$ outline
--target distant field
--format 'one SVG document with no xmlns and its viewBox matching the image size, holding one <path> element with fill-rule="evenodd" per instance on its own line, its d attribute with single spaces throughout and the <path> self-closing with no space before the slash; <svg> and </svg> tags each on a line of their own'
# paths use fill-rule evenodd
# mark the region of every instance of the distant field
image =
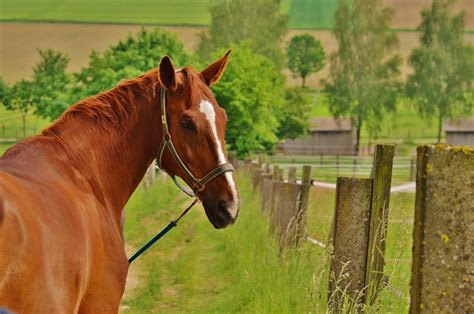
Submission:
<svg viewBox="0 0 474 314">
<path fill-rule="evenodd" d="M 213 0 L 139 0 L 133 1 L 101 0 L 97 1 L 93 0 L 2 0 L 0 4 L 0 21 L 67 22 L 90 23 L 148 24 L 162 25 L 207 26 L 210 20 L 209 7 Z M 302 29 L 327 29 L 332 27 L 333 21 L 333 15 L 336 8 L 336 0 L 280 0 L 280 6 L 281 12 L 288 14 L 289 18 L 288 24 L 289 28 Z M 393 28 L 406 30 L 416 28 L 420 19 L 419 12 L 430 4 L 432 0 L 384 0 L 385 4 L 395 9 L 395 13 L 392 23 Z M 472 0 L 459 0 L 456 6 L 456 10 L 463 9 L 468 12 L 467 23 L 467 29 L 474 30 L 474 16 Z"/>
<path fill-rule="evenodd" d="M 46 49 L 50 48 L 62 51 L 71 58 L 69 71 L 77 71 L 87 65 L 89 55 L 92 49 L 102 51 L 130 33 L 135 33 L 142 27 L 138 25 L 114 25 L 51 23 L 0 23 L 0 76 L 8 82 L 14 82 L 19 79 L 29 77 L 32 72 L 32 68 L 38 59 L 37 48 Z M 172 27 L 168 26 L 163 28 L 175 33 L 179 40 L 183 42 L 185 48 L 191 51 L 196 47 L 198 40 L 198 35 L 205 28 L 193 27 Z M 287 36 L 287 41 L 296 34 L 309 33 L 319 39 L 327 53 L 334 51 L 338 45 L 330 31 L 314 30 L 290 30 Z M 412 32 L 399 32 L 400 45 L 396 50 L 405 60 L 413 48 L 418 46 L 418 33 Z M 310 75 L 307 79 L 308 86 L 313 88 L 318 86 L 320 79 L 324 78 L 328 72 L 326 67 L 316 75 Z M 289 85 L 300 85 L 302 81 L 298 78 L 293 78 L 289 71 L 285 71 Z M 464 34 L 465 41 L 474 44 L 474 33 Z M 402 66 L 402 73 L 407 73 L 409 69 L 405 62 Z"/>
<path fill-rule="evenodd" d="M 298 28 L 311 29 L 315 28 L 320 29 L 330 29 L 333 24 L 333 18 L 336 7 L 336 0 L 292 0 L 288 10 L 289 17 L 288 26 L 291 28 Z"/>
<path fill-rule="evenodd" d="M 333 16 L 336 9 L 336 0 L 281 0 L 281 11 L 289 14 L 289 28 L 302 29 L 328 29 L 332 27 L 333 23 Z M 432 0 L 384 0 L 384 3 L 394 9 L 394 15 L 392 21 L 392 28 L 397 29 L 406 30 L 415 29 L 420 22 L 420 11 L 431 4 Z M 472 0 L 458 0 L 454 10 L 466 10 L 468 15 L 466 21 L 467 23 L 466 28 L 470 30 L 474 30 L 474 5 Z"/>
<path fill-rule="evenodd" d="M 128 1 L 106 0 L 83 0 L 79 1 L 75 0 L 2 0 L 0 6 L 1 15 L 0 20 L 7 21 L 62 21 L 88 23 L 120 23 L 143 24 L 178 25 L 207 25 L 209 22 L 209 16 L 208 9 L 210 4 L 210 0 L 140 0 Z"/>
</svg>

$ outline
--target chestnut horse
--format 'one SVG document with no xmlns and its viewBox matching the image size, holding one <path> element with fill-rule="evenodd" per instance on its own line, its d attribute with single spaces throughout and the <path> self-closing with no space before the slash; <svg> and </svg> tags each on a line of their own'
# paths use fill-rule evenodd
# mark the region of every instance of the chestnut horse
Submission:
<svg viewBox="0 0 474 314">
<path fill-rule="evenodd" d="M 19 313 L 117 313 L 125 285 L 128 267 L 121 231 L 121 211 L 157 154 L 163 137 L 160 103 L 160 92 L 164 87 L 169 131 L 180 159 L 197 178 L 201 178 L 217 167 L 228 162 L 224 148 L 224 134 L 226 123 L 226 112 L 218 104 L 210 88 L 222 75 L 227 63 L 229 52 L 200 73 L 189 67 L 175 71 L 169 57 L 162 57 L 159 68 L 119 85 L 113 89 L 75 104 L 40 135 L 24 140 L 11 147 L 0 160 L 0 306 Z M 224 172 L 197 192 L 209 219 L 216 228 L 223 228 L 235 222 L 240 207 L 233 172 Z M 189 179 L 171 155 L 170 150 L 164 150 L 160 164 L 171 175 L 179 176 L 190 185 Z"/>
</svg>

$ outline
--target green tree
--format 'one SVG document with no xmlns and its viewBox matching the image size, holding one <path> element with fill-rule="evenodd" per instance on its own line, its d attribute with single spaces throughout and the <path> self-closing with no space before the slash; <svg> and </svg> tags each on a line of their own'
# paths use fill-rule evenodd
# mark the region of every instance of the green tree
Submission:
<svg viewBox="0 0 474 314">
<path fill-rule="evenodd" d="M 216 49 L 223 48 L 228 48 L 235 44 L 245 41 L 249 42 L 252 49 L 257 53 L 267 57 L 274 62 L 278 69 L 282 69 L 284 62 L 284 56 L 280 46 L 283 39 L 287 32 L 287 16 L 280 13 L 280 6 L 278 0 L 256 0 L 252 1 L 244 0 L 221 0 L 214 3 L 210 8 L 211 20 L 208 32 L 201 33 L 201 38 L 198 47 L 198 54 L 201 59 L 208 61 Z"/>
<path fill-rule="evenodd" d="M 419 47 L 413 50 L 409 58 L 409 64 L 414 70 L 413 74 L 408 77 L 406 84 L 406 92 L 413 100 L 420 114 L 429 119 L 437 117 L 438 131 L 437 139 L 439 144 L 441 138 L 443 121 L 447 118 L 472 111 L 473 103 L 474 55 L 473 46 L 465 45 L 463 41 L 463 33 L 466 15 L 464 11 L 453 16 L 452 8 L 455 1 L 449 0 L 434 0 L 430 8 L 421 11 L 422 21 L 417 29 L 421 34 Z"/>
<path fill-rule="evenodd" d="M 4 100 L 6 97 L 8 93 L 9 88 L 7 84 L 4 81 L 2 77 L 0 77 L 0 103 L 3 104 Z"/>
<path fill-rule="evenodd" d="M 290 138 L 294 139 L 307 133 L 309 126 L 309 120 L 311 112 L 311 107 L 312 105 L 310 97 L 304 94 L 303 89 L 295 87 L 294 88 L 290 88 L 285 91 L 285 103 L 282 107 L 279 114 L 279 126 L 277 135 L 279 139 Z"/>
<path fill-rule="evenodd" d="M 338 43 L 338 50 L 330 55 L 330 72 L 328 80 L 324 82 L 325 89 L 329 97 L 329 108 L 334 117 L 349 116 L 356 130 L 356 142 L 354 148 L 356 155 L 359 151 L 361 130 L 365 122 L 370 132 L 376 132 L 380 127 L 384 110 L 394 110 L 400 87 L 398 79 L 401 60 L 400 56 L 391 54 L 398 42 L 397 34 L 389 30 L 393 10 L 385 6 L 382 0 L 338 0 L 333 33 Z"/>
<path fill-rule="evenodd" d="M 268 58 L 254 53 L 248 44 L 244 43 L 233 47 L 233 52 L 226 70 L 219 83 L 213 86 L 213 90 L 220 105 L 226 109 L 228 117 L 228 125 L 226 133 L 226 142 L 231 150 L 235 150 L 239 156 L 243 156 L 254 150 L 269 149 L 277 142 L 279 123 L 278 116 L 284 103 L 284 78 L 280 72 Z M 222 50 L 215 55 L 222 55 Z"/>
<path fill-rule="evenodd" d="M 309 34 L 301 34 L 293 37 L 288 44 L 287 48 L 288 66 L 295 77 L 299 75 L 302 79 L 302 87 L 305 87 L 305 80 L 308 75 L 314 72 L 318 72 L 323 68 L 325 60 L 325 53 L 320 41 L 311 35 Z"/>
<path fill-rule="evenodd" d="M 31 81 L 21 80 L 17 82 L 10 88 L 3 84 L 2 91 L 2 95 L 1 101 L 6 108 L 6 109 L 20 112 L 22 117 L 22 125 L 23 137 L 26 137 L 26 119 L 28 114 L 34 105 L 34 98 L 32 92 L 34 88 L 34 83 Z"/>
<path fill-rule="evenodd" d="M 90 56 L 89 66 L 81 70 L 75 77 L 79 83 L 76 89 L 77 100 L 92 95 L 96 94 L 113 87 L 122 79 L 131 79 L 157 66 L 159 61 L 164 54 L 169 55 L 172 59 L 174 64 L 180 66 L 188 65 L 192 63 L 192 59 L 190 55 L 184 51 L 182 43 L 178 41 L 175 35 L 157 28 L 153 30 L 147 30 L 143 28 L 134 36 L 130 35 L 125 39 L 101 53 L 93 51 Z"/>
<path fill-rule="evenodd" d="M 34 66 L 33 85 L 34 88 L 31 92 L 36 109 L 35 113 L 43 117 L 54 119 L 58 117 L 67 107 L 71 105 L 71 98 L 70 91 L 73 80 L 73 76 L 65 72 L 69 63 L 69 57 L 61 52 L 49 49 L 47 50 L 38 50 L 40 57 L 40 61 Z"/>
</svg>

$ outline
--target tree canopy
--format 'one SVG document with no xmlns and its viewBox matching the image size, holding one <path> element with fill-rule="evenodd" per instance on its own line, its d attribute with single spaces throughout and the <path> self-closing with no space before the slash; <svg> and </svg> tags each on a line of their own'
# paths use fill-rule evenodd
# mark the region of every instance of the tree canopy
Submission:
<svg viewBox="0 0 474 314">
<path fill-rule="evenodd" d="M 355 153 L 359 151 L 361 128 L 366 122 L 370 132 L 375 132 L 380 129 L 384 109 L 394 110 L 400 87 L 398 79 L 401 57 L 392 53 L 398 42 L 396 33 L 390 31 L 390 21 L 393 14 L 393 10 L 385 6 L 382 0 L 338 0 L 335 16 L 335 23 L 333 32 L 338 42 L 338 50 L 330 55 L 330 73 L 328 79 L 324 82 L 325 90 L 328 94 L 330 111 L 335 117 L 350 116 L 356 131 L 356 138 Z"/>
<path fill-rule="evenodd" d="M 288 44 L 287 48 L 288 66 L 294 76 L 298 76 L 302 78 L 302 87 L 305 87 L 305 80 L 308 75 L 314 72 L 317 72 L 323 68 L 325 60 L 325 53 L 320 41 L 311 35 L 309 34 L 303 34 L 301 35 L 297 35 L 292 38 Z"/>
<path fill-rule="evenodd" d="M 251 1 L 243 0 L 232 0 L 226 1 L 221 0 L 214 3 L 210 8 L 211 20 L 208 32 L 202 33 L 198 49 L 198 54 L 202 60 L 209 60 L 212 54 L 216 49 L 223 48 L 228 48 L 235 44 L 245 41 L 249 43 L 251 48 L 257 53 L 267 57 L 280 69 L 283 67 L 285 57 L 280 46 L 283 39 L 287 32 L 287 16 L 280 13 L 280 5 L 278 0 L 255 0 Z"/>
<path fill-rule="evenodd" d="M 5 106 L 7 110 L 15 110 L 20 112 L 22 117 L 22 122 L 23 136 L 26 137 L 26 118 L 28 114 L 34 106 L 34 98 L 31 92 L 33 90 L 34 82 L 25 80 L 21 80 L 16 82 L 13 86 L 9 87 L 2 82 L 0 90 L 1 90 L 1 103 Z"/>
<path fill-rule="evenodd" d="M 175 65 L 180 66 L 188 65 L 192 63 L 192 57 L 186 53 L 182 44 L 175 35 L 157 28 L 150 30 L 142 28 L 135 36 L 131 35 L 117 44 L 109 47 L 103 54 L 93 50 L 90 56 L 89 66 L 83 69 L 75 75 L 79 85 L 77 100 L 92 95 L 96 94 L 113 87 L 122 79 L 131 79 L 157 66 L 162 56 L 167 55 L 171 57 Z"/>
<path fill-rule="evenodd" d="M 429 119 L 436 116 L 438 125 L 438 142 L 441 142 L 442 123 L 447 118 L 472 111 L 473 104 L 474 52 L 473 46 L 465 45 L 463 41 L 463 32 L 465 25 L 465 12 L 453 15 L 452 8 L 455 1 L 447 0 L 434 0 L 430 8 L 423 10 L 421 14 L 422 20 L 417 30 L 420 31 L 420 46 L 413 50 L 409 58 L 409 65 L 415 70 L 408 78 L 406 84 L 406 92 L 413 100 L 419 113 Z"/>
<path fill-rule="evenodd" d="M 33 69 L 33 81 L 31 93 L 33 102 L 36 109 L 35 113 L 40 116 L 55 119 L 67 108 L 71 105 L 72 98 L 70 93 L 71 85 L 73 82 L 73 76 L 65 72 L 69 63 L 69 57 L 59 51 L 49 50 L 38 50 L 40 56 L 40 60 Z"/>
<path fill-rule="evenodd" d="M 250 151 L 271 148 L 278 139 L 279 120 L 278 115 L 284 103 L 284 79 L 281 73 L 268 58 L 254 53 L 247 42 L 233 47 L 233 52 L 225 73 L 219 83 L 213 86 L 213 90 L 220 105 L 226 109 L 228 117 L 228 127 L 226 133 L 226 141 L 231 150 L 235 150 L 239 156 L 247 155 Z M 220 55 L 225 51 L 219 51 L 216 56 Z"/>
<path fill-rule="evenodd" d="M 277 135 L 279 139 L 291 138 L 292 139 L 297 138 L 307 133 L 309 126 L 309 120 L 311 112 L 312 103 L 310 97 L 304 94 L 303 90 L 300 88 L 295 87 L 289 88 L 285 91 L 285 103 L 282 107 L 279 113 L 279 122 L 280 124 Z"/>
</svg>

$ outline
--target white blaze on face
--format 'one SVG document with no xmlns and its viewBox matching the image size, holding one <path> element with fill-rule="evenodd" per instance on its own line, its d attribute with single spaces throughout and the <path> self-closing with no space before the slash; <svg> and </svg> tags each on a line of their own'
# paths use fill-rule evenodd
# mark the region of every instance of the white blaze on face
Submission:
<svg viewBox="0 0 474 314">
<path fill-rule="evenodd" d="M 206 117 L 210 124 L 213 135 L 216 145 L 218 157 L 218 165 L 221 165 L 227 163 L 223 150 L 220 139 L 218 138 L 216 124 L 216 116 L 213 105 L 207 100 L 201 100 L 199 107 L 200 112 L 204 113 Z M 234 218 L 237 214 L 237 211 L 239 206 L 238 201 L 238 197 L 235 183 L 232 172 L 226 172 L 224 175 L 231 189 L 232 195 L 232 205 L 229 209 L 229 211 Z"/>
</svg>

